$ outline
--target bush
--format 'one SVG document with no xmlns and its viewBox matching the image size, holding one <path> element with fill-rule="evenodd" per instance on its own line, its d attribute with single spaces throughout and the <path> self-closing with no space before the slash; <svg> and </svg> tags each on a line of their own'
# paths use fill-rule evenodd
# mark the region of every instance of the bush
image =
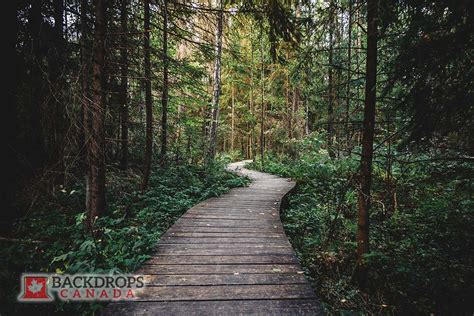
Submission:
<svg viewBox="0 0 474 316">
<path fill-rule="evenodd" d="M 21 238 L 22 242 L 3 242 L 0 250 L 2 278 L 1 286 L 2 310 L 12 312 L 31 307 L 14 303 L 19 292 L 19 274 L 25 271 L 68 273 L 83 272 L 105 273 L 114 272 L 133 272 L 147 259 L 153 247 L 161 236 L 184 212 L 197 203 L 210 197 L 221 195 L 233 187 L 246 185 L 250 180 L 225 171 L 223 165 L 218 163 L 207 169 L 193 165 L 173 166 L 165 170 L 155 170 L 151 176 L 149 189 L 145 194 L 135 190 L 139 187 L 140 176 L 131 172 L 126 174 L 114 170 L 109 177 L 107 202 L 109 202 L 107 215 L 98 219 L 95 224 L 99 231 L 99 236 L 94 237 L 85 226 L 86 213 L 83 211 L 84 187 L 82 183 L 78 183 L 70 188 L 61 190 L 54 201 L 43 202 L 37 212 L 15 223 L 16 238 Z M 102 304 L 71 304 L 57 303 L 55 307 L 45 303 L 37 308 L 41 310 L 57 310 L 89 312 L 100 309 Z"/>
<path fill-rule="evenodd" d="M 387 179 L 383 159 L 376 157 L 373 174 L 372 207 L 370 213 L 370 252 L 366 257 L 370 273 L 370 286 L 367 297 L 357 289 L 352 280 L 356 257 L 357 201 L 357 184 L 355 180 L 359 159 L 357 154 L 330 159 L 322 143 L 315 138 L 309 138 L 300 143 L 297 157 L 267 155 L 263 165 L 265 171 L 298 180 L 296 190 L 288 198 L 288 206 L 282 213 L 282 221 L 304 269 L 329 312 L 334 313 L 356 312 L 381 314 L 464 314 L 474 310 L 470 299 L 474 294 L 469 280 L 474 279 L 472 249 L 474 245 L 471 231 L 474 226 L 472 191 L 472 185 L 467 175 L 474 171 L 467 163 L 442 164 L 423 155 L 413 158 L 430 163 L 411 164 L 393 163 L 390 183 Z M 258 161 L 248 166 L 259 170 L 262 162 Z"/>
</svg>

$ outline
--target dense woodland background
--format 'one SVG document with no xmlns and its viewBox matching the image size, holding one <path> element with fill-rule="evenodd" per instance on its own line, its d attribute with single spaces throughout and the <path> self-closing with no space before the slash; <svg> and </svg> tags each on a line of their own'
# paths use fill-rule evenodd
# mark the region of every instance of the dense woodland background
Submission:
<svg viewBox="0 0 474 316">
<path fill-rule="evenodd" d="M 9 80 L 4 129 L 7 137 L 2 210 L 0 249 L 2 314 L 28 308 L 14 304 L 21 271 L 75 272 L 80 271 L 134 271 L 147 257 L 151 247 L 175 220 L 196 202 L 226 192 L 230 187 L 246 185 L 248 180 L 225 172 L 222 165 L 233 160 L 252 159 L 251 167 L 298 180 L 298 185 L 289 197 L 281 216 L 291 242 L 328 313 L 407 314 L 473 314 L 473 250 L 474 70 L 474 10 L 470 0 L 324 0 L 298 1 L 266 0 L 245 1 L 113 0 L 18 0 L 8 19 L 16 76 Z M 49 312 L 98 313 L 102 305 L 59 304 L 34 307 Z"/>
</svg>

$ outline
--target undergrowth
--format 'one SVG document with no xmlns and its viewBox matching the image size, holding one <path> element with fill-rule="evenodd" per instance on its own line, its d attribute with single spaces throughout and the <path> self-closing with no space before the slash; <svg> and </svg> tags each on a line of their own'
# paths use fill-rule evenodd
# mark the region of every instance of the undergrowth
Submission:
<svg viewBox="0 0 474 316">
<path fill-rule="evenodd" d="M 297 188 L 289 197 L 288 206 L 282 214 L 282 221 L 303 267 L 311 280 L 328 313 L 335 314 L 450 314 L 472 314 L 474 293 L 472 287 L 474 259 L 472 251 L 474 244 L 472 235 L 474 203 L 472 196 L 472 183 L 469 175 L 473 174 L 472 165 L 460 162 L 431 161 L 428 156 L 421 155 L 413 158 L 424 163 L 393 163 L 390 179 L 385 171 L 386 161 L 377 156 L 374 165 L 372 207 L 370 213 L 370 252 L 365 258 L 369 268 L 370 286 L 367 293 L 359 292 L 352 279 L 356 257 L 357 201 L 357 169 L 360 159 L 358 155 L 342 156 L 331 160 L 320 139 L 312 137 L 298 144 L 295 157 L 267 155 L 263 165 L 264 171 L 297 180 Z M 255 169 L 261 169 L 261 161 L 248 165 Z"/>
<path fill-rule="evenodd" d="M 207 169 L 193 165 L 171 166 L 164 170 L 157 169 L 151 176 L 149 190 L 144 193 L 137 190 L 141 179 L 140 174 L 131 170 L 124 172 L 109 167 L 107 189 L 107 215 L 97 220 L 95 224 L 100 232 L 99 237 L 92 236 L 85 224 L 86 214 L 84 210 L 85 191 L 84 184 L 80 182 L 61 188 L 51 196 L 37 202 L 35 211 L 13 224 L 11 239 L 1 241 L 0 257 L 1 285 L 1 313 L 17 313 L 33 311 L 47 313 L 55 313 L 60 312 L 90 314 L 99 312 L 103 305 L 98 303 L 94 304 L 62 303 L 34 305 L 30 304 L 15 304 L 19 289 L 20 280 L 19 275 L 23 272 L 52 272 L 61 273 L 92 272 L 96 273 L 133 272 L 148 258 L 153 247 L 163 233 L 188 209 L 199 202 L 213 196 L 219 196 L 234 187 L 247 185 L 250 180 L 225 171 L 221 163 Z"/>
</svg>

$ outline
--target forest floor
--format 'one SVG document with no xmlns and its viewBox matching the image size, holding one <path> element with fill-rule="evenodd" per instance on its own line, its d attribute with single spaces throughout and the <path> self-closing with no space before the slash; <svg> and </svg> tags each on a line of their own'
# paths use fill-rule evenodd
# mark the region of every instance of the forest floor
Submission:
<svg viewBox="0 0 474 316">
<path fill-rule="evenodd" d="M 84 209 L 85 190 L 82 178 L 72 179 L 67 186 L 53 187 L 43 182 L 29 188 L 24 200 L 19 202 L 19 209 L 30 209 L 25 215 L 12 224 L 8 239 L 0 240 L 0 314 L 27 314 L 32 312 L 44 314 L 66 313 L 71 314 L 91 314 L 99 311 L 104 307 L 104 303 L 81 303 L 67 304 L 63 302 L 52 304 L 20 304 L 15 300 L 19 292 L 20 274 L 24 272 L 49 272 L 73 274 L 83 272 L 106 273 L 110 272 L 121 273 L 136 271 L 141 264 L 150 258 L 150 254 L 159 239 L 189 208 L 206 199 L 222 195 L 234 187 L 244 186 L 250 183 L 248 179 L 225 171 L 222 161 L 208 168 L 183 163 L 170 165 L 164 170 L 156 167 L 150 179 L 150 189 L 144 193 L 139 190 L 141 171 L 133 167 L 123 172 L 114 165 L 108 165 L 107 192 L 107 214 L 94 223 L 103 236 L 99 239 L 94 238 L 84 223 L 86 216 Z M 27 196 L 37 196 L 34 205 Z"/>
<path fill-rule="evenodd" d="M 466 163 L 454 163 L 435 162 L 428 164 L 412 164 L 394 168 L 392 182 L 388 184 L 384 173 L 376 166 L 373 188 L 373 203 L 371 211 L 371 252 L 365 257 L 369 270 L 369 287 L 366 293 L 361 292 L 353 280 L 353 275 L 356 259 L 357 187 L 353 179 L 360 159 L 357 155 L 332 159 L 315 138 L 305 149 L 298 150 L 299 157 L 267 155 L 262 167 L 261 160 L 246 167 L 293 179 L 298 183 L 287 197 L 281 218 L 285 230 L 303 268 L 326 312 L 332 314 L 436 314 L 457 315 L 472 314 L 472 290 L 468 280 L 472 279 L 472 252 L 465 251 L 472 248 L 472 198 L 471 181 L 463 176 L 472 173 L 472 166 Z"/>
<path fill-rule="evenodd" d="M 121 315 L 149 313 L 158 314 L 164 313 L 184 315 L 195 314 L 244 314 L 255 313 L 317 315 L 322 313 L 320 305 L 309 283 L 306 279 L 283 229 L 279 216 L 281 199 L 296 184 L 287 179 L 243 168 L 248 161 L 229 164 L 228 170 L 235 170 L 253 180 L 249 187 L 235 188 L 222 196 L 208 199 L 191 208 L 161 237 L 150 260 L 145 263 L 138 273 L 145 276 L 146 287 L 138 294 L 139 301 L 111 304 L 106 310 L 106 315 Z"/>
</svg>

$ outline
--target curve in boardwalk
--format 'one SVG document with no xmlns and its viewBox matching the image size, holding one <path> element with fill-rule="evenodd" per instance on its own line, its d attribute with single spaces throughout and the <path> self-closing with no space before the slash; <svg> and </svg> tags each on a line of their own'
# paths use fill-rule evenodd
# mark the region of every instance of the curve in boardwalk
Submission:
<svg viewBox="0 0 474 316">
<path fill-rule="evenodd" d="M 113 303 L 106 308 L 104 315 L 146 315 L 150 314 L 173 315 L 232 315 L 236 314 L 307 315 L 322 315 L 322 309 L 300 267 L 280 221 L 279 212 L 282 197 L 294 186 L 294 182 L 268 174 L 250 170 L 244 168 L 246 161 L 229 164 L 228 168 L 253 178 L 253 182 L 249 187 L 237 188 L 222 196 L 209 199 L 189 209 L 161 238 L 152 257 L 137 273 L 145 275 L 147 286 L 138 294 L 139 299 L 133 302 Z"/>
</svg>

